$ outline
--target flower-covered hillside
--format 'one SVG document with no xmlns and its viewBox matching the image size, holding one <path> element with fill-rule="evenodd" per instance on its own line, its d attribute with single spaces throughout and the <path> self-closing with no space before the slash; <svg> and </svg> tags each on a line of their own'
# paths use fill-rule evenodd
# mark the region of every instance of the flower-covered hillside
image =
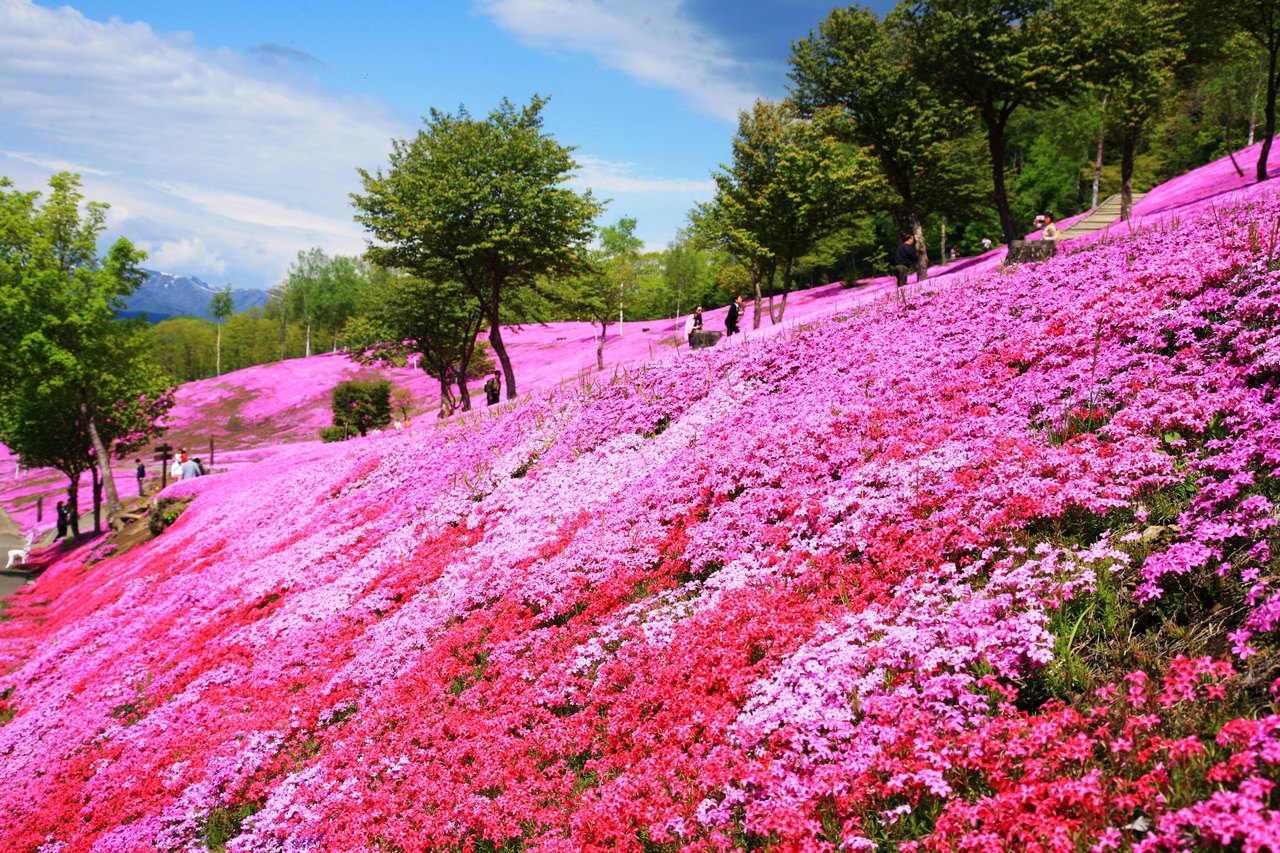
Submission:
<svg viewBox="0 0 1280 853">
<path fill-rule="evenodd" d="M 264 464 L 171 487 L 194 501 L 161 537 L 116 559 L 64 559 L 12 602 L 0 627 L 0 832 L 15 850 L 391 850 L 1048 849 L 1275 849 L 1279 719 L 1269 703 L 1280 602 L 1272 553 L 1280 427 L 1276 400 L 1280 201 L 1246 207 L 1096 246 L 1037 266 L 953 283 L 903 309 L 882 308 L 548 393 L 446 426 L 343 445 L 295 445 Z"/>
</svg>

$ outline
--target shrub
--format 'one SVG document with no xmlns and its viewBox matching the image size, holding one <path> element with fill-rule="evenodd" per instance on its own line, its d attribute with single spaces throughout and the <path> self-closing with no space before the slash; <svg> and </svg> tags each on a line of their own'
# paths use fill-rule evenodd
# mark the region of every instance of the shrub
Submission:
<svg viewBox="0 0 1280 853">
<path fill-rule="evenodd" d="M 340 383 L 334 390 L 332 408 L 334 415 L 334 427 L 344 429 L 344 437 L 357 432 L 363 437 L 371 430 L 385 428 L 391 421 L 390 394 L 390 384 L 386 380 L 370 381 L 353 380 Z"/>
</svg>

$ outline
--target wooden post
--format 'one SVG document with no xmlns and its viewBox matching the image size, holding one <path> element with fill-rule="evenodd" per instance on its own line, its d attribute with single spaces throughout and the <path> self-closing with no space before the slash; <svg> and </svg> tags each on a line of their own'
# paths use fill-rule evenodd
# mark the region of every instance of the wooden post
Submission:
<svg viewBox="0 0 1280 853">
<path fill-rule="evenodd" d="M 157 460 L 161 462 L 162 478 L 162 490 L 167 487 L 167 478 L 169 470 L 169 461 L 172 457 L 173 446 L 167 444 L 161 444 L 154 447 Z"/>
</svg>

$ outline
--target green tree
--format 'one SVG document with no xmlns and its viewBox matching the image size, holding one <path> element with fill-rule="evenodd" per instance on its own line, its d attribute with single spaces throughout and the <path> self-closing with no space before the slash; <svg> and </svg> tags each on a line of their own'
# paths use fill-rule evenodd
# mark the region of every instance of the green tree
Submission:
<svg viewBox="0 0 1280 853">
<path fill-rule="evenodd" d="M 352 380 L 339 383 L 332 393 L 332 409 L 334 417 L 334 427 L 343 428 L 345 436 L 356 433 L 365 437 L 370 430 L 385 428 L 391 422 L 390 384 L 385 380 L 370 381 Z"/>
<path fill-rule="evenodd" d="M 356 311 L 360 293 L 370 271 L 361 259 L 342 256 L 329 257 L 322 249 L 314 248 L 300 253 L 291 267 L 285 282 L 283 300 L 292 315 L 306 326 L 305 356 L 311 356 L 313 330 L 325 330 L 332 338 L 333 349 L 337 349 L 337 336 L 342 326 Z"/>
<path fill-rule="evenodd" d="M 1267 180 L 1267 164 L 1276 129 L 1276 108 L 1277 92 L 1280 87 L 1280 5 L 1274 0 L 1240 0 L 1238 7 L 1241 23 L 1264 50 L 1266 66 L 1264 77 L 1265 82 L 1263 143 L 1256 168 L 1256 177 L 1259 182 Z"/>
<path fill-rule="evenodd" d="M 1157 0 L 1075 0 L 1064 5 L 1067 30 L 1082 34 L 1081 40 L 1094 59 L 1086 76 L 1108 97 L 1104 115 L 1109 135 L 1120 147 L 1121 218 L 1127 220 L 1131 212 L 1135 161 L 1142 135 L 1170 92 L 1178 67 L 1186 58 L 1184 28 L 1186 10 L 1183 4 Z"/>
<path fill-rule="evenodd" d="M 1066 82 L 1079 77 L 1081 70 L 1074 40 L 1066 37 L 1054 15 L 1053 0 L 917 0 L 902 7 L 907 40 L 919 80 L 931 80 L 945 102 L 976 110 L 985 129 L 992 173 L 993 198 L 1005 240 L 1010 242 L 1019 236 L 1013 216 L 1005 178 L 1006 153 L 1005 136 L 1010 118 L 1019 107 L 1043 103 L 1071 94 Z"/>
<path fill-rule="evenodd" d="M 211 299 L 210 312 L 214 319 L 217 326 L 215 375 L 220 376 L 222 372 L 221 365 L 222 324 L 234 314 L 234 300 L 230 283 L 228 283 L 223 290 L 216 292 Z"/>
<path fill-rule="evenodd" d="M 125 436 L 152 432 L 155 425 L 141 422 L 157 414 L 154 408 L 130 404 L 142 398 L 153 399 L 162 395 L 158 371 L 150 370 L 136 325 L 113 322 L 125 299 L 144 278 L 137 265 L 145 256 L 123 237 L 111 245 L 105 256 L 98 257 L 97 241 L 105 227 L 106 204 L 83 201 L 78 176 L 61 173 L 50 177 L 48 198 L 40 205 L 40 194 L 15 191 L 9 179 L 0 179 L 0 326 L 7 344 L 0 353 L 0 412 L 26 412 L 0 421 L 0 440 L 34 463 L 49 459 L 91 455 L 104 485 L 109 520 L 114 525 L 122 509 L 110 467 L 109 444 Z M 29 434 L 44 420 L 45 430 L 57 430 L 68 443 L 81 434 L 85 443 L 46 454 L 45 438 Z"/>
<path fill-rule="evenodd" d="M 811 122 L 800 119 L 791 105 L 757 101 L 751 110 L 741 112 L 738 131 L 733 141 L 733 162 L 712 175 L 717 187 L 715 198 L 697 209 L 692 219 L 705 239 L 724 248 L 750 273 L 755 302 L 754 326 L 760 326 L 764 287 L 769 288 L 771 321 L 781 321 L 790 287 L 792 266 L 823 234 L 833 228 L 839 212 L 859 198 L 874 179 L 861 153 L 840 144 Z M 774 313 L 773 288 L 780 277 L 781 308 Z"/>
<path fill-rule="evenodd" d="M 614 224 L 601 229 L 601 249 L 591 253 L 589 266 L 569 285 L 572 292 L 570 299 L 575 314 L 600 327 L 597 339 L 597 370 L 604 371 L 603 351 L 609 325 L 616 318 L 621 327 L 624 301 L 628 292 L 634 290 L 639 271 L 638 266 L 639 253 L 643 242 L 633 234 L 638 220 L 631 217 L 622 217 Z"/>
<path fill-rule="evenodd" d="M 634 217 L 621 217 L 617 223 L 604 227 L 600 233 L 601 252 L 597 260 L 604 263 L 608 276 L 616 282 L 619 295 L 617 305 L 620 334 L 627 291 L 634 289 L 638 276 L 638 258 L 644 242 L 634 235 L 637 221 Z"/>
<path fill-rule="evenodd" d="M 370 361 L 399 360 L 411 353 L 419 353 L 419 365 L 423 371 L 440 382 L 441 403 L 446 413 L 452 409 L 453 395 L 450 386 L 456 387 L 463 411 L 471 408 L 468 380 L 475 377 L 477 359 L 478 336 L 484 327 L 485 315 L 480 302 L 461 284 L 450 280 L 436 281 L 390 270 L 386 275 L 376 277 L 365 313 L 347 326 L 343 340 L 344 347 L 358 360 Z"/>
<path fill-rule="evenodd" d="M 592 222 L 602 209 L 589 192 L 579 194 L 564 185 L 577 167 L 570 152 L 543 130 L 542 110 L 547 100 L 535 95 L 527 106 L 517 107 L 506 99 L 483 120 L 475 119 L 463 108 L 455 115 L 433 109 L 425 125 L 412 140 L 393 139 L 388 171 L 360 171 L 365 193 L 353 195 L 357 218 L 379 243 L 368 251 L 368 257 L 381 266 L 406 270 L 426 280 L 458 280 L 481 303 L 489 329 L 489 339 L 505 373 L 508 399 L 516 397 L 516 381 L 501 335 L 504 307 L 513 290 L 533 285 L 539 278 L 572 275 L 582 268 L 586 246 L 594 231 Z"/>
<path fill-rule="evenodd" d="M 206 320 L 188 317 L 175 317 L 163 321 L 151 327 L 148 335 L 150 342 L 152 359 L 178 383 L 190 382 L 209 376 L 208 367 L 213 360 L 208 357 L 216 353 L 214 331 Z"/>
<path fill-rule="evenodd" d="M 682 229 L 668 245 L 663 257 L 663 273 L 667 286 L 675 294 L 674 313 L 676 317 L 692 312 L 693 308 L 704 303 L 728 301 L 727 297 L 715 294 L 714 282 L 710 274 L 707 254 L 696 246 L 688 233 Z"/>
<path fill-rule="evenodd" d="M 790 75 L 794 85 L 791 98 L 804 116 L 830 112 L 832 128 L 845 140 L 872 153 L 887 183 L 899 198 L 902 216 L 919 249 L 918 275 L 927 278 L 928 258 L 924 218 L 956 198 L 954 180 L 947 180 L 948 172 L 964 162 L 952 142 L 970 126 L 972 109 L 944 103 L 932 87 L 917 77 L 909 62 L 900 17 L 882 19 L 869 9 L 854 6 L 834 9 L 813 34 L 793 44 Z"/>
</svg>

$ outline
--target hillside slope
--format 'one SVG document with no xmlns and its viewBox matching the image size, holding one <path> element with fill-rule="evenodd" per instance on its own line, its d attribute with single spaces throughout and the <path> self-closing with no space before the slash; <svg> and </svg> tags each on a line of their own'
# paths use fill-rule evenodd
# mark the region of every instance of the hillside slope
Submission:
<svg viewBox="0 0 1280 853">
<path fill-rule="evenodd" d="M 294 445 L 263 464 L 170 487 L 193 502 L 161 537 L 117 558 L 81 549 L 12 601 L 0 629 L 0 833 L 17 850 L 501 850 L 920 849 L 1262 849 L 1280 842 L 1271 796 L 1280 760 L 1280 724 L 1268 697 L 1278 673 L 1275 507 L 1280 460 L 1277 199 L 1261 195 L 1247 205 L 1089 246 L 1036 267 L 957 280 L 904 310 L 877 306 L 748 342 L 557 389 L 446 426 L 341 445 Z"/>
</svg>

